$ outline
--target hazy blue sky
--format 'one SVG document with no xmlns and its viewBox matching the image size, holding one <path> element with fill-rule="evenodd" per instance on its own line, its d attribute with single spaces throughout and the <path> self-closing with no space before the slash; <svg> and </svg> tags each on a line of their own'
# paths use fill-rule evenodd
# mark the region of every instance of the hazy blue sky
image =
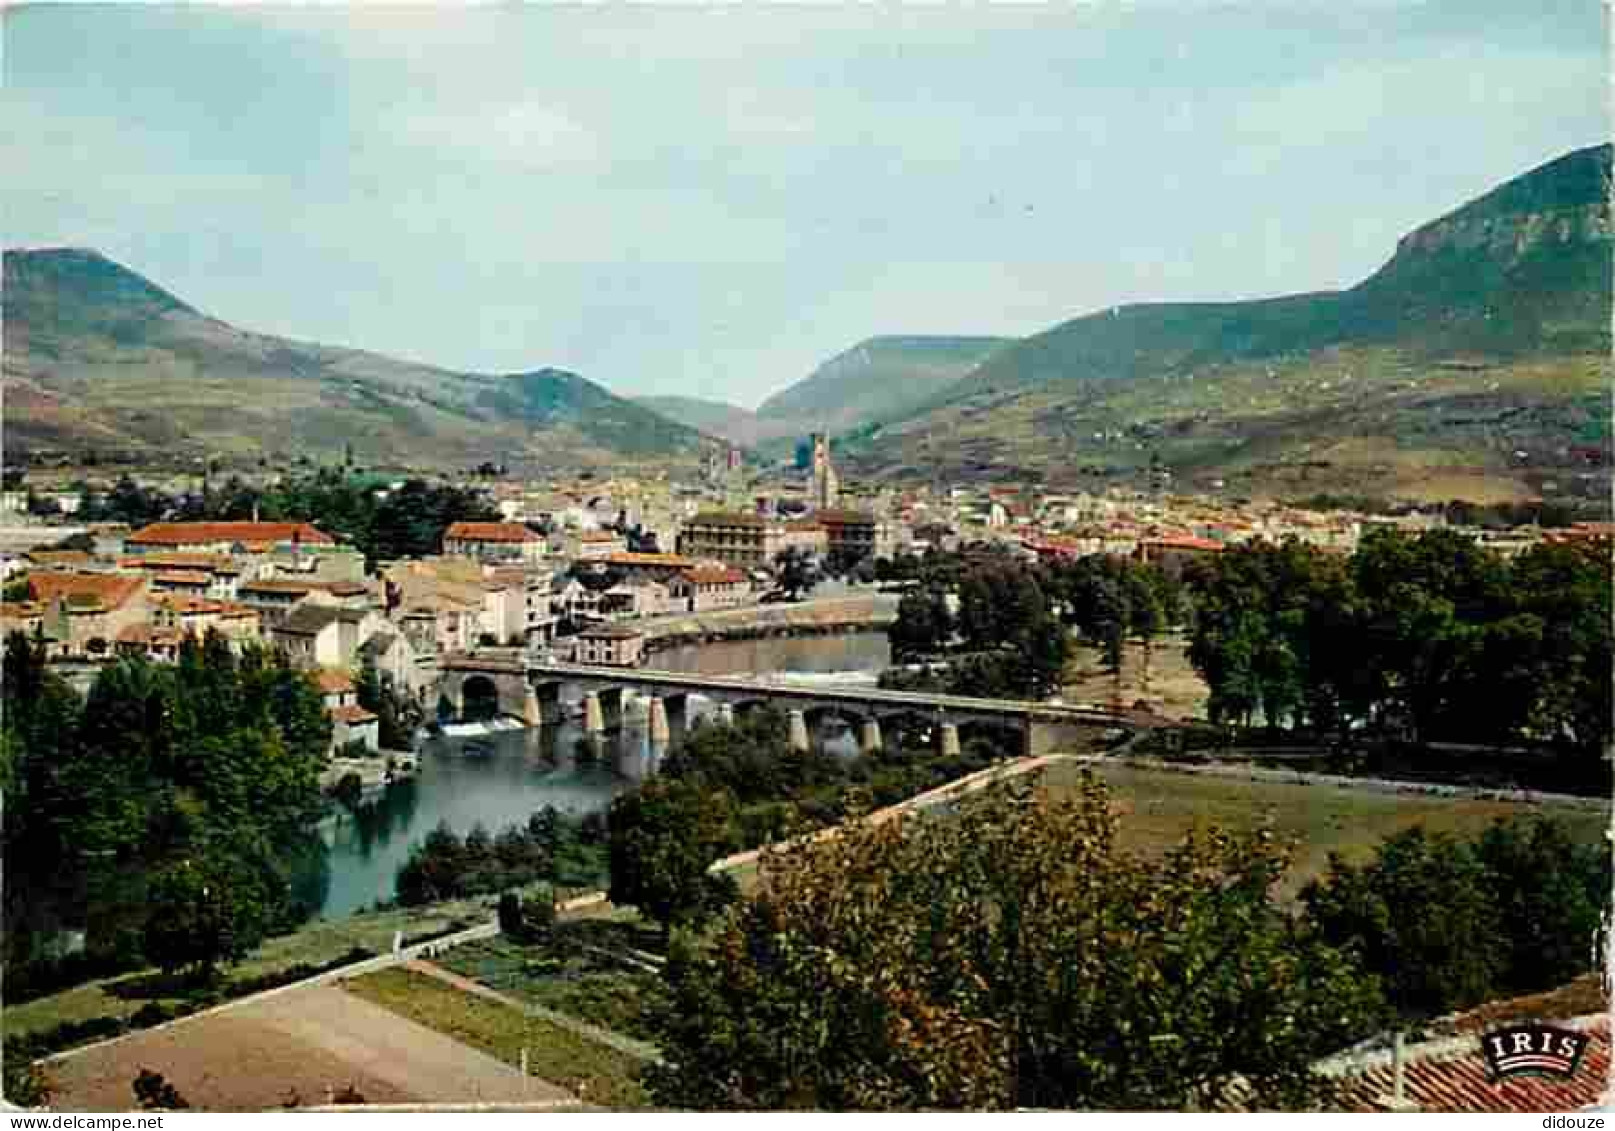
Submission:
<svg viewBox="0 0 1615 1131">
<path fill-rule="evenodd" d="M 361 347 L 463 369 L 571 368 L 622 393 L 688 393 L 753 404 L 863 337 L 881 333 L 1029 333 L 1092 309 L 1126 301 L 1242 297 L 1349 285 L 1382 264 L 1406 230 L 1547 159 L 1609 137 L 1607 36 L 1596 0 L 1139 2 L 946 6 L 499 6 L 475 8 L 33 7 L 6 10 L 0 216 L 7 245 L 93 245 L 212 314 L 250 329 Z"/>
</svg>

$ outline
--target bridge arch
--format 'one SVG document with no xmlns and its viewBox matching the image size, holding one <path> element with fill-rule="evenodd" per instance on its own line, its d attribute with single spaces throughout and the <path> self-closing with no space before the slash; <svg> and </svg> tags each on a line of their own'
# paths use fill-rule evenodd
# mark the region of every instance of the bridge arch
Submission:
<svg viewBox="0 0 1615 1131">
<path fill-rule="evenodd" d="M 501 712 L 501 698 L 498 685 L 492 677 L 479 673 L 470 673 L 461 682 L 459 716 L 466 721 L 478 721 L 496 718 Z"/>
</svg>

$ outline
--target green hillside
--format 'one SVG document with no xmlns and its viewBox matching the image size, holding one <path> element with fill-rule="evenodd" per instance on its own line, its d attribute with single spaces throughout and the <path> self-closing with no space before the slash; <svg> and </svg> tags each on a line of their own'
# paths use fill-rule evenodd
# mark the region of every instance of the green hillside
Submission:
<svg viewBox="0 0 1615 1131">
<path fill-rule="evenodd" d="M 865 472 L 1070 480 L 1128 476 L 1156 460 L 1191 480 L 1233 479 L 1253 488 L 1319 489 L 1334 479 L 1350 489 L 1396 494 L 1501 497 L 1599 490 L 1589 455 L 1572 449 L 1605 435 L 1611 301 L 1610 146 L 1575 152 L 1523 175 L 1407 235 L 1382 269 L 1352 289 L 1245 302 L 1132 305 L 1092 313 L 998 350 L 938 400 L 902 420 L 859 434 L 851 449 Z"/>
<path fill-rule="evenodd" d="M 756 414 L 764 421 L 788 422 L 794 432 L 826 431 L 843 432 L 865 424 L 904 417 L 928 403 L 1011 340 L 991 337 L 883 336 L 867 339 L 821 364 L 809 376 L 764 401 Z"/>
<path fill-rule="evenodd" d="M 765 441 L 794 434 L 795 428 L 791 423 L 774 420 L 764 420 L 749 410 L 725 403 L 694 397 L 670 395 L 632 397 L 638 404 L 665 417 L 707 434 L 720 437 L 742 447 L 751 447 Z"/>
<path fill-rule="evenodd" d="M 577 375 L 552 368 L 505 376 L 458 372 L 361 351 L 254 334 L 209 317 L 126 268 L 88 249 L 40 249 L 4 253 L 4 371 L 7 450 L 58 449 L 76 453 L 117 451 L 235 455 L 340 453 L 349 444 L 360 459 L 455 467 L 487 460 L 540 467 L 693 458 L 702 442 L 699 432 L 619 397 Z"/>
</svg>

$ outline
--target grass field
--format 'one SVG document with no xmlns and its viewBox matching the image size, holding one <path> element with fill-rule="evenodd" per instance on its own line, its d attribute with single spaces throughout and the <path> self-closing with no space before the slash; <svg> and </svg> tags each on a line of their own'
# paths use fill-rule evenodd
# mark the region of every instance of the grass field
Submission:
<svg viewBox="0 0 1615 1131">
<path fill-rule="evenodd" d="M 1238 832 L 1266 826 L 1299 842 L 1284 892 L 1290 896 L 1326 869 L 1330 852 L 1361 860 L 1385 837 L 1413 825 L 1465 835 L 1479 833 L 1500 817 L 1543 815 L 1562 820 L 1578 840 L 1601 843 L 1610 822 L 1609 810 L 1401 794 L 1328 786 L 1251 781 L 1117 764 L 1094 766 L 1097 775 L 1109 788 L 1120 816 L 1121 844 L 1144 853 L 1162 853 L 1192 827 L 1217 825 Z M 1041 780 L 1056 794 L 1073 790 L 1080 780 L 1083 767 L 1072 762 L 1052 766 Z"/>
<path fill-rule="evenodd" d="M 588 1104 L 617 1109 L 647 1107 L 648 1095 L 636 1078 L 642 1063 L 635 1058 L 504 1005 L 468 994 L 433 978 L 406 969 L 390 968 L 344 983 L 349 991 L 448 1037 L 514 1065 L 520 1065 L 522 1049 L 528 1049 L 530 1074 L 568 1090 Z"/>
<path fill-rule="evenodd" d="M 275 973 L 300 964 L 315 966 L 338 959 L 357 946 L 382 954 L 391 950 L 395 932 L 403 931 L 406 938 L 446 930 L 458 921 L 473 925 L 493 918 L 492 899 L 454 901 L 416 909 L 398 909 L 354 915 L 333 921 L 317 920 L 288 935 L 268 940 L 258 951 L 226 972 L 226 982 Z M 89 983 L 28 1002 L 6 1005 L 4 1018 L 7 1035 L 15 1036 L 46 1029 L 67 1021 L 82 1021 L 103 1016 L 130 1017 L 150 1000 L 173 1004 L 182 999 L 178 995 L 134 993 L 131 987 L 152 983 L 152 970 Z"/>
</svg>

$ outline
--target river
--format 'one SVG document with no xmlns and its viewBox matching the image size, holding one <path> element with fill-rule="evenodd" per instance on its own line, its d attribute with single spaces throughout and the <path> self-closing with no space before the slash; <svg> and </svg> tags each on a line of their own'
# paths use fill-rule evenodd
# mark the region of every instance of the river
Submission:
<svg viewBox="0 0 1615 1131">
<path fill-rule="evenodd" d="M 415 779 L 392 786 L 358 815 L 340 813 L 321 826 L 330 877 L 320 915 L 335 919 L 393 897 L 393 879 L 414 845 L 442 820 L 462 836 L 480 821 L 493 833 L 547 805 L 578 814 L 602 809 L 653 769 L 661 752 L 648 744 L 643 714 L 630 707 L 623 730 L 608 737 L 599 762 L 579 764 L 575 754 L 582 733 L 574 722 L 536 730 L 507 730 L 474 739 L 489 753 L 467 753 L 467 739 L 441 737 L 428 740 L 420 749 L 420 771 Z M 737 640 L 679 647 L 651 655 L 647 667 L 712 675 L 788 673 L 807 680 L 871 682 L 889 664 L 889 648 L 884 632 L 859 632 L 836 636 Z M 851 748 L 847 736 L 828 736 L 827 749 Z M 692 717 L 704 712 L 699 699 L 691 704 Z"/>
</svg>

